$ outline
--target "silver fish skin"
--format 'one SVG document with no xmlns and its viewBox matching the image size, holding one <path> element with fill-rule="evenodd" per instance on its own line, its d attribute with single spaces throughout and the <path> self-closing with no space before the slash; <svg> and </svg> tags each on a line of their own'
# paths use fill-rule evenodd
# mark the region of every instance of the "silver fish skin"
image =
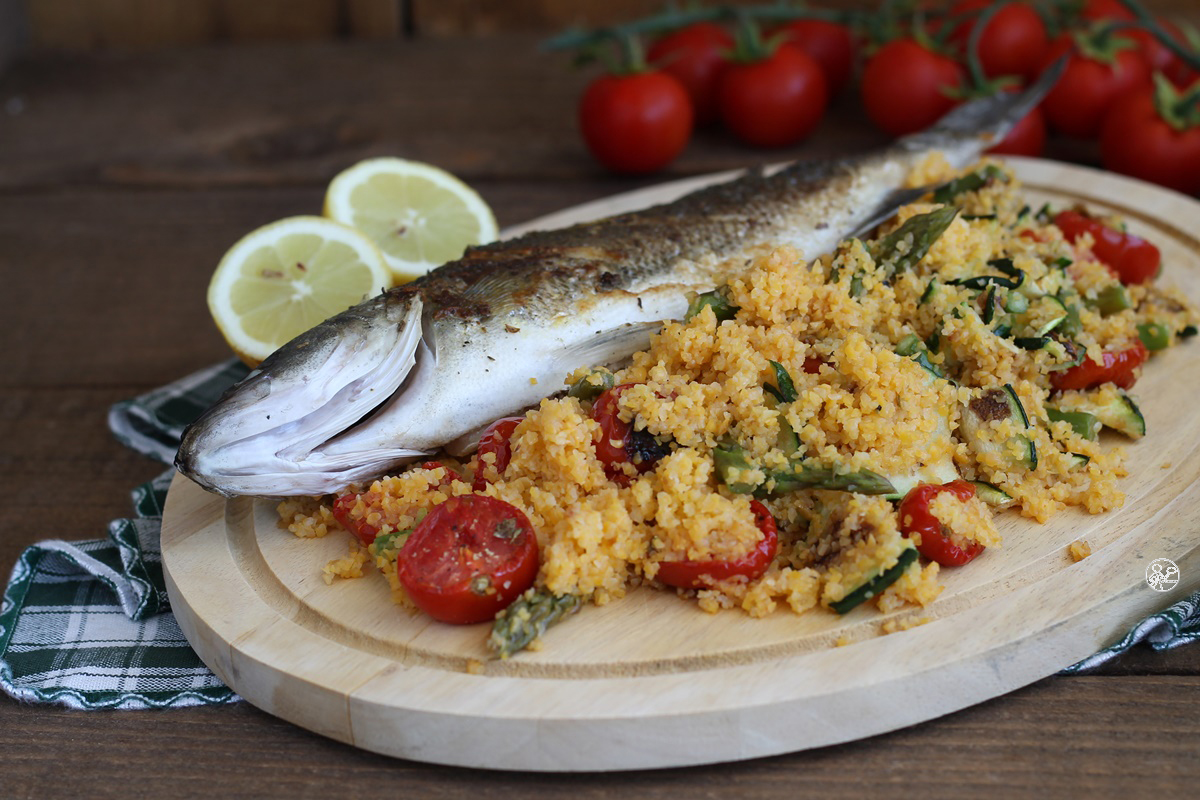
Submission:
<svg viewBox="0 0 1200 800">
<path fill-rule="evenodd" d="M 915 196 L 898 190 L 913 166 L 935 149 L 958 168 L 974 162 L 1038 101 L 1058 75 L 1050 74 L 1022 95 L 1005 94 L 960 106 L 929 130 L 899 140 L 883 151 L 855 158 L 793 164 L 768 175 L 756 170 L 650 209 L 472 248 L 461 258 L 333 317 L 281 347 L 186 430 L 175 463 L 180 471 L 207 489 L 224 495 L 286 496 L 334 493 L 457 441 L 461 445 L 494 419 L 519 412 L 562 388 L 565 376 L 580 366 L 615 364 L 644 348 L 663 321 L 682 317 L 691 292 L 709 291 L 724 280 L 728 267 L 763 243 L 791 244 L 811 259 L 832 249 L 845 237 L 881 220 Z"/>
</svg>

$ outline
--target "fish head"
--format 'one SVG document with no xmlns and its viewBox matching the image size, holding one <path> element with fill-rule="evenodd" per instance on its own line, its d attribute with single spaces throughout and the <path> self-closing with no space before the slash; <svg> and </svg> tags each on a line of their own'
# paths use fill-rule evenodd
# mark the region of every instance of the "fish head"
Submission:
<svg viewBox="0 0 1200 800">
<path fill-rule="evenodd" d="M 228 496 L 278 494 L 277 487 L 287 485 L 289 494 L 323 494 L 424 451 L 398 449 L 376 455 L 379 462 L 348 466 L 309 463 L 309 457 L 319 453 L 321 446 L 368 418 L 398 391 L 413 371 L 421 350 L 423 304 L 419 294 L 400 288 L 382 294 L 329 319 L 296 338 L 270 356 L 186 429 L 174 462 L 179 471 L 207 489 Z"/>
</svg>

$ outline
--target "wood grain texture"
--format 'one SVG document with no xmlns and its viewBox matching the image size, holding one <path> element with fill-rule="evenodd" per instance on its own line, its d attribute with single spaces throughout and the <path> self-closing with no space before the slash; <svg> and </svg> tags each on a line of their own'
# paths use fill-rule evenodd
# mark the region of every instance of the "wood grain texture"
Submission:
<svg viewBox="0 0 1200 800">
<path fill-rule="evenodd" d="M 881 615 L 863 608 L 846 615 L 777 613 L 751 623 L 735 612 L 708 616 L 671 594 L 641 590 L 601 608 L 590 608 L 545 636 L 545 648 L 505 661 L 490 661 L 483 645 L 487 626 L 445 626 L 395 610 L 386 583 L 376 577 L 328 586 L 319 579 L 322 565 L 346 553 L 346 539 L 299 540 L 280 531 L 273 503 L 242 498 L 225 502 L 178 476 L 171 489 L 163 531 L 164 565 L 174 611 L 190 641 L 212 669 L 252 704 L 323 735 L 385 754 L 477 767 L 541 770 L 618 770 L 739 760 L 862 738 L 958 710 L 1046 676 L 1111 643 L 1165 599 L 1145 586 L 1145 565 L 1158 556 L 1172 558 L 1185 576 L 1199 570 L 1200 422 L 1174 413 L 1200 391 L 1200 354 L 1185 345 L 1160 354 L 1139 381 L 1137 398 L 1150 423 L 1147 437 L 1129 447 L 1126 506 L 1103 516 L 1068 510 L 1041 526 L 1008 513 L 997 520 L 1005 546 L 963 569 L 945 573 L 943 594 L 927 607 Z M 1166 279 L 1192 297 L 1200 296 L 1200 244 L 1186 227 L 1200 206 L 1136 181 L 1065 165 L 1026 159 L 1014 161 L 1030 205 L 1079 203 L 1127 217 L 1132 230 L 1157 242 L 1173 270 Z M 566 224 L 669 200 L 696 181 L 684 181 L 601 201 L 532 222 L 532 228 Z M 1067 545 L 1082 537 L 1092 545 L 1094 555 L 1076 564 L 1066 555 Z M 929 624 L 880 638 L 881 623 L 919 620 Z M 472 662 L 487 663 L 481 674 L 466 674 Z M 1200 579 L 1185 579 L 1182 596 Z"/>
</svg>

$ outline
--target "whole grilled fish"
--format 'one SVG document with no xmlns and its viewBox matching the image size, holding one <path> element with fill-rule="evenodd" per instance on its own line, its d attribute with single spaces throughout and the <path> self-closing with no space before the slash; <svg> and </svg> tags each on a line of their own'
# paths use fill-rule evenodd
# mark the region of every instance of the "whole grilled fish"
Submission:
<svg viewBox="0 0 1200 800">
<path fill-rule="evenodd" d="M 283 346 L 186 430 L 175 462 L 180 471 L 208 489 L 227 495 L 277 496 L 332 493 L 453 442 L 562 388 L 563 377 L 580 366 L 615 363 L 648 346 L 650 334 L 665 320 L 683 316 L 689 292 L 710 291 L 722 277 L 721 265 L 766 242 L 793 245 L 811 258 L 829 251 L 848 235 L 883 220 L 916 194 L 897 190 L 914 164 L 935 149 L 959 168 L 972 162 L 1036 104 L 1058 76 L 1053 70 L 1023 95 L 1001 95 L 960 106 L 929 130 L 899 140 L 882 152 L 845 160 L 793 164 L 769 175 L 754 171 L 654 208 L 472 248 L 462 258 L 335 316 Z"/>
</svg>

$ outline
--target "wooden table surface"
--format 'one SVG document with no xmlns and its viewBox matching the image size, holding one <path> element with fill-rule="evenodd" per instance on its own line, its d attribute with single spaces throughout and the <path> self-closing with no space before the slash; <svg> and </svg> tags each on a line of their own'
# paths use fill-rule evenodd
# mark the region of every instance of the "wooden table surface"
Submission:
<svg viewBox="0 0 1200 800">
<path fill-rule="evenodd" d="M 883 138 L 864 124 L 853 97 L 842 97 L 811 142 L 771 154 L 746 150 L 719 133 L 701 133 L 669 172 L 643 180 L 610 177 L 590 162 L 574 129 L 575 101 L 588 74 L 570 71 L 564 58 L 537 52 L 536 37 L 508 34 L 483 39 L 204 47 L 136 55 L 27 56 L 0 77 L 0 264 L 8 289 L 0 294 L 0 317 L 6 321 L 0 357 L 0 477 L 10 499 L 0 507 L 0 570 L 6 575 L 22 549 L 39 539 L 103 537 L 108 520 L 129 514 L 128 490 L 162 471 L 161 466 L 120 446 L 105 429 L 108 406 L 229 356 L 204 307 L 205 286 L 220 256 L 241 234 L 282 216 L 319 212 L 325 182 L 362 157 L 387 154 L 429 161 L 455 172 L 480 190 L 503 225 L 658 181 L 769 160 L 847 152 L 882 144 Z M 0 792 L 7 797 L 123 796 L 135 788 L 152 796 L 401 796 L 603 796 L 635 791 L 644 796 L 844 797 L 877 792 L 957 797 L 976 790 L 1003 795 L 1178 796 L 1200 780 L 1200 645 L 1159 654 L 1141 647 L 1093 675 L 1051 678 L 948 717 L 860 742 L 744 763 L 658 772 L 557 776 L 470 771 L 393 760 L 318 737 L 245 705 L 171 711 L 79 712 L 0 700 Z M 1085 163 L 1095 155 L 1087 146 L 1056 141 L 1055 156 Z"/>
</svg>

